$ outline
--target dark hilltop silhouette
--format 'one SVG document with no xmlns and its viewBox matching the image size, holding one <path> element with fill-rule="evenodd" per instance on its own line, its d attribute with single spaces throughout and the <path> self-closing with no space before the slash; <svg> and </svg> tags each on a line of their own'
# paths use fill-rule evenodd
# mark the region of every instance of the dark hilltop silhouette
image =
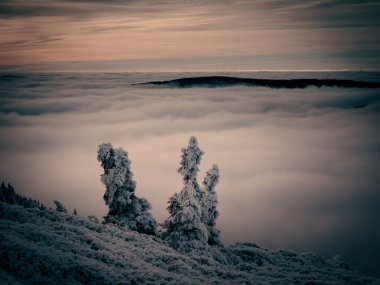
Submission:
<svg viewBox="0 0 380 285">
<path fill-rule="evenodd" d="M 154 81 L 137 84 L 140 85 L 155 85 L 165 87 L 183 88 L 202 87 L 212 88 L 234 86 L 239 85 L 243 86 L 258 87 L 281 88 L 291 89 L 311 87 L 312 86 L 320 88 L 321 87 L 359 88 L 380 88 L 380 82 L 374 82 L 338 79 L 262 79 L 244 78 L 224 76 L 203 76 L 201 77 L 192 77 L 161 81 Z"/>
</svg>

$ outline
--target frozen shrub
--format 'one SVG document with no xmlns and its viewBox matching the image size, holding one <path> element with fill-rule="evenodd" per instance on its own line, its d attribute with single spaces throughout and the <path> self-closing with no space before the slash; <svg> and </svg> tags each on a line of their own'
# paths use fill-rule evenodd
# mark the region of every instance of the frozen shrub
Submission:
<svg viewBox="0 0 380 285">
<path fill-rule="evenodd" d="M 60 212 L 67 213 L 67 210 L 62 203 L 57 200 L 54 200 L 54 202 L 56 206 L 56 211 Z"/>
<path fill-rule="evenodd" d="M 99 219 L 95 216 L 94 215 L 90 215 L 89 217 L 88 215 L 88 219 L 92 222 L 98 224 L 99 224 Z"/>
</svg>

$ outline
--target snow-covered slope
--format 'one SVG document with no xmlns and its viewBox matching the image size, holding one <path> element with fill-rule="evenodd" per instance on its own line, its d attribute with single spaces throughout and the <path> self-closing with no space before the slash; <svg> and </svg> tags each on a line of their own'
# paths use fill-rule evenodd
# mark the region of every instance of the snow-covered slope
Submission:
<svg viewBox="0 0 380 285">
<path fill-rule="evenodd" d="M 174 250 L 159 238 L 120 229 L 114 226 L 94 223 L 86 218 L 46 209 L 27 208 L 0 202 L 0 284 L 380 284 L 380 280 L 367 277 L 349 268 L 347 264 L 337 257 L 330 260 L 325 260 L 315 253 L 298 254 L 287 250 L 269 250 L 250 243 L 241 243 L 225 248 L 217 247 L 204 251 L 184 255 Z"/>
</svg>

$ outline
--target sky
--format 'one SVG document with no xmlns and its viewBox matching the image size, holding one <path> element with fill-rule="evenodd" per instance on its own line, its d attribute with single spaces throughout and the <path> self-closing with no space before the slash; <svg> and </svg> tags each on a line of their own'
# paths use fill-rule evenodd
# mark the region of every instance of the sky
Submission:
<svg viewBox="0 0 380 285">
<path fill-rule="evenodd" d="M 233 70 L 289 70 L 362 69 L 371 70 L 380 68 L 380 32 L 379 1 L 373 0 L 354 1 L 350 0 L 319 0 L 301 1 L 255 0 L 251 1 L 237 0 L 205 1 L 191 0 L 161 0 L 153 1 L 112 0 L 108 1 L 94 0 L 40 0 L 36 1 L 18 0 L 1 0 L 0 5 L 0 70 L 11 71 L 27 70 L 48 71 L 150 71 Z"/>
</svg>

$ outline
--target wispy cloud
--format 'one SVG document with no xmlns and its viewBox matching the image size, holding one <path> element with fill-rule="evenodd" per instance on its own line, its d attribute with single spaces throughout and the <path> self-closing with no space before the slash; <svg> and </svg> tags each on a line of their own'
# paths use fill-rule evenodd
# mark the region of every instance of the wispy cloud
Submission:
<svg viewBox="0 0 380 285">
<path fill-rule="evenodd" d="M 154 60 L 161 58 L 176 57 L 178 67 L 194 58 L 220 56 L 219 68 L 244 68 L 245 63 L 253 69 L 257 66 L 262 69 L 292 69 L 301 66 L 305 69 L 318 69 L 320 64 L 330 68 L 375 68 L 379 65 L 380 55 L 376 53 L 368 54 L 359 53 L 363 45 L 374 51 L 379 49 L 380 41 L 377 31 L 380 24 L 376 12 L 380 5 L 375 1 L 350 2 L 334 0 L 330 1 L 268 1 L 123 1 L 74 1 L 64 0 L 42 1 L 18 1 L 9 0 L 0 2 L 0 36 L 6 44 L 0 44 L 1 64 L 5 65 L 68 62 L 129 60 L 144 59 L 144 69 L 157 69 Z M 264 54 L 280 57 L 280 60 L 267 58 L 265 64 L 261 63 L 259 57 Z M 358 56 L 349 59 L 339 53 L 350 52 Z M 234 61 L 238 56 L 249 55 L 248 61 Z M 293 57 L 298 54 L 302 54 L 311 59 L 307 61 Z M 332 59 L 324 54 L 335 54 Z M 62 39 L 54 42 L 45 39 Z M 24 42 L 21 48 L 16 42 Z"/>
</svg>

